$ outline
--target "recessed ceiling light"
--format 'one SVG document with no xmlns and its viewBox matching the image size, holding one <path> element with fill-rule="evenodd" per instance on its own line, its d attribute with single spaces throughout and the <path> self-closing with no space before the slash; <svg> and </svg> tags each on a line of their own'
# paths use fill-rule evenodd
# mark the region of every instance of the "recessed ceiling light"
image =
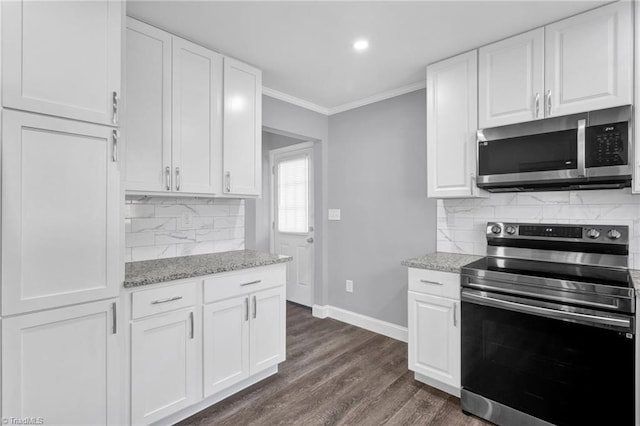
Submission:
<svg viewBox="0 0 640 426">
<path fill-rule="evenodd" d="M 369 45 L 368 41 L 364 39 L 361 39 L 354 42 L 353 46 L 356 51 L 363 51 L 367 49 Z"/>
</svg>

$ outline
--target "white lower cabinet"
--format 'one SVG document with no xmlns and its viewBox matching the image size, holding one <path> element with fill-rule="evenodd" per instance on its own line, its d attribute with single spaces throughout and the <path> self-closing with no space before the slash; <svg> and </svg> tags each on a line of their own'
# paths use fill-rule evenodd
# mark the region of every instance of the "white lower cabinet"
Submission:
<svg viewBox="0 0 640 426">
<path fill-rule="evenodd" d="M 131 330 L 132 334 L 131 339 L 131 420 L 132 424 L 148 424 L 161 419 L 179 410 L 197 402 L 201 399 L 200 384 L 200 351 L 201 333 L 198 326 L 200 322 L 199 309 L 192 307 L 132 322 Z"/>
<path fill-rule="evenodd" d="M 203 310 L 204 320 L 204 390 L 205 396 L 212 395 L 242 380 L 246 379 L 249 375 L 249 315 L 248 296 L 240 297 L 206 305 Z"/>
<path fill-rule="evenodd" d="M 416 373 L 416 378 L 450 393 L 459 395 L 460 383 L 461 338 L 460 331 L 460 305 L 459 296 L 452 298 L 433 295 L 433 293 L 442 293 L 442 288 L 451 288 L 454 293 L 459 292 L 459 274 L 420 270 L 420 278 L 410 269 L 408 301 L 408 359 L 409 369 Z M 415 291 L 418 287 L 421 291 Z"/>
<path fill-rule="evenodd" d="M 205 397 L 210 396 L 265 369 L 276 365 L 285 360 L 286 298 L 286 290 L 284 286 L 247 294 L 231 299 L 205 305 L 204 310 L 204 383 Z"/>
<path fill-rule="evenodd" d="M 286 264 L 278 264 L 227 272 L 133 289 L 127 293 L 125 310 L 130 327 L 130 424 L 170 423 L 182 419 L 240 390 L 277 371 L 277 365 L 285 360 L 286 312 Z"/>
<path fill-rule="evenodd" d="M 119 400 L 121 396 L 119 354 L 121 343 L 118 327 L 115 316 L 117 311 L 115 300 L 108 300 L 7 318 L 2 320 L 2 396 L 3 418 L 21 419 L 27 417 L 42 418 L 45 424 L 105 425 L 122 423 Z"/>
</svg>

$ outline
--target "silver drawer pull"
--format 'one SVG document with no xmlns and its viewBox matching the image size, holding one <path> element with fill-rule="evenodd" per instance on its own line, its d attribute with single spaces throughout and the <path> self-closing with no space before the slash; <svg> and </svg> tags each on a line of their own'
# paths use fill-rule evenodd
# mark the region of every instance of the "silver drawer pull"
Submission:
<svg viewBox="0 0 640 426">
<path fill-rule="evenodd" d="M 159 304 L 166 303 L 179 300 L 183 298 L 182 296 L 174 296 L 176 297 L 172 297 L 163 299 L 156 300 L 151 302 L 151 304 Z"/>
<path fill-rule="evenodd" d="M 443 285 L 443 283 L 437 282 L 421 279 L 420 282 L 422 283 L 436 285 Z"/>
<path fill-rule="evenodd" d="M 261 282 L 261 280 L 256 280 L 254 281 L 253 281 L 245 283 L 240 284 L 240 286 L 245 286 L 257 284 Z"/>
</svg>

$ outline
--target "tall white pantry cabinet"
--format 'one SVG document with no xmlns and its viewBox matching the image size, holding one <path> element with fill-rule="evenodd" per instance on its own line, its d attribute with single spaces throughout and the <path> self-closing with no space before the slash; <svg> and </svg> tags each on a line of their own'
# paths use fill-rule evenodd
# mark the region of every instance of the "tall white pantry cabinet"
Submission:
<svg viewBox="0 0 640 426">
<path fill-rule="evenodd" d="M 46 424 L 120 424 L 120 357 L 122 335 L 118 321 L 118 296 L 122 275 L 119 255 L 120 235 L 120 182 L 118 162 L 123 6 L 119 0 L 80 2 L 35 2 L 24 0 L 1 3 L 2 113 L 2 176 L 1 191 L 2 213 L 2 307 L 2 418 L 41 418 Z"/>
</svg>

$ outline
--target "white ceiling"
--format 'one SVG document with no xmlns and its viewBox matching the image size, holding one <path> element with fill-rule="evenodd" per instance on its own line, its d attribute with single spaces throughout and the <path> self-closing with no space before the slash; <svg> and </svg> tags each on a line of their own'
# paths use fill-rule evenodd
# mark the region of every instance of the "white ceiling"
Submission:
<svg viewBox="0 0 640 426">
<path fill-rule="evenodd" d="M 220 52 L 254 65 L 263 70 L 263 86 L 308 102 L 330 113 L 360 104 L 363 99 L 399 92 L 424 85 L 425 65 L 448 57 L 604 4 L 609 1 L 385 1 L 314 1 L 277 2 L 267 1 L 130 1 L 126 3 L 129 15 Z M 356 53 L 351 44 L 358 38 L 368 38 L 370 47 L 366 52 Z"/>
</svg>

